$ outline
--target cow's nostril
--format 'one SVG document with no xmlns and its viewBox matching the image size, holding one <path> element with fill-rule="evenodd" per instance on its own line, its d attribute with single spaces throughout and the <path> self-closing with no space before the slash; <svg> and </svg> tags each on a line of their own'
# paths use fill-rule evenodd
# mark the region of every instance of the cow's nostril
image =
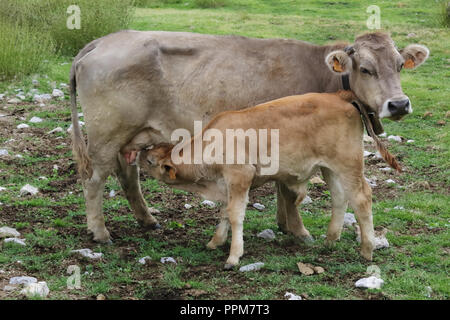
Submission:
<svg viewBox="0 0 450 320">
<path fill-rule="evenodd" d="M 409 109 L 410 103 L 409 99 L 403 99 L 405 100 L 390 101 L 388 104 L 388 108 L 391 114 L 391 115 L 395 116 L 396 115 L 403 115 L 408 113 Z"/>
</svg>

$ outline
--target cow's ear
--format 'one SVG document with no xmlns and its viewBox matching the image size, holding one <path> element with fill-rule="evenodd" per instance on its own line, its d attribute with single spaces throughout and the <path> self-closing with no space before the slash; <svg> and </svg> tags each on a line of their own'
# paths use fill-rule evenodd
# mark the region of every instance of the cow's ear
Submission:
<svg viewBox="0 0 450 320">
<path fill-rule="evenodd" d="M 342 50 L 337 50 L 328 54 L 325 59 L 326 64 L 327 64 L 331 71 L 338 73 L 347 73 L 351 71 L 352 67 L 352 60 L 350 57 L 348 53 Z"/>
<path fill-rule="evenodd" d="M 427 60 L 429 56 L 429 50 L 427 47 L 420 45 L 416 44 L 412 44 L 401 50 L 400 49 L 400 53 L 405 60 L 404 64 L 404 68 L 407 69 L 412 69 L 417 67 Z"/>
</svg>

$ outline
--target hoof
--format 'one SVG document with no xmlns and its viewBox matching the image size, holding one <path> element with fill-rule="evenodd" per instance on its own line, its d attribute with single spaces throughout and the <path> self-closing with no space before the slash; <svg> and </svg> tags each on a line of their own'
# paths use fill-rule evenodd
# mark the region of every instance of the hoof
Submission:
<svg viewBox="0 0 450 320">
<path fill-rule="evenodd" d="M 365 252 L 361 250 L 361 254 L 366 260 L 371 261 L 372 261 L 372 252 Z"/>
<path fill-rule="evenodd" d="M 315 241 L 314 237 L 310 235 L 309 236 L 305 236 L 301 238 L 304 243 L 307 244 L 313 244 Z"/>
<path fill-rule="evenodd" d="M 235 265 L 227 263 L 225 264 L 223 269 L 226 271 L 230 271 L 234 269 Z"/>
<path fill-rule="evenodd" d="M 147 224 L 139 222 L 139 224 L 143 229 L 148 230 L 154 230 L 161 229 L 161 225 L 158 223 Z"/>
<path fill-rule="evenodd" d="M 331 240 L 325 239 L 325 242 L 324 243 L 326 247 L 330 248 L 334 248 L 336 245 L 336 240 Z"/>
<path fill-rule="evenodd" d="M 211 240 L 206 246 L 208 249 L 213 250 L 217 249 L 217 247 Z"/>
<path fill-rule="evenodd" d="M 285 234 L 288 234 L 289 232 L 288 233 L 286 225 L 284 225 L 278 224 L 278 229 Z"/>
<path fill-rule="evenodd" d="M 150 227 L 154 230 L 156 230 L 161 229 L 161 225 L 158 223 L 154 224 Z"/>
</svg>

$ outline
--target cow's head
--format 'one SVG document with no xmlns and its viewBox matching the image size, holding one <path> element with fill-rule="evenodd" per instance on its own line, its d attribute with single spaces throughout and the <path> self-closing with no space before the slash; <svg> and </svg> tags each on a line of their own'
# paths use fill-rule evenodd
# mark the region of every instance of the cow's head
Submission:
<svg viewBox="0 0 450 320">
<path fill-rule="evenodd" d="M 416 44 L 412 44 L 401 50 L 397 50 L 393 41 L 390 36 L 384 33 L 377 32 L 375 33 L 370 33 L 357 37 L 353 45 L 348 46 L 342 50 L 337 50 L 330 53 L 326 56 L 326 63 L 333 72 L 343 74 L 347 73 L 349 77 L 350 86 L 353 91 L 360 101 L 368 106 L 381 118 L 389 118 L 396 120 L 407 114 L 412 112 L 412 108 L 410 100 L 402 91 L 400 80 L 400 72 L 403 68 L 407 69 L 411 69 L 415 68 L 424 62 L 429 56 L 429 50 L 424 46 Z"/>
</svg>

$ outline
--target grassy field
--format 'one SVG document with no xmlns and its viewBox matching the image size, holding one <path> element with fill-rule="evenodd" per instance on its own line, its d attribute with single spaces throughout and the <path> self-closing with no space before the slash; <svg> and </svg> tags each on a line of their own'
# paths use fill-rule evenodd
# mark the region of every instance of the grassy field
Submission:
<svg viewBox="0 0 450 320">
<path fill-rule="evenodd" d="M 149 8 L 137 8 L 130 28 L 141 30 L 187 31 L 214 34 L 236 34 L 262 38 L 275 37 L 299 39 L 321 44 L 342 40 L 352 41 L 356 35 L 366 31 L 367 7 L 374 3 L 381 7 L 381 27 L 391 34 L 399 48 L 411 43 L 425 44 L 431 51 L 430 59 L 415 71 L 402 71 L 402 86 L 412 102 L 414 113 L 399 122 L 383 121 L 387 135 L 401 135 L 405 139 L 401 143 L 384 140 L 393 154 L 397 155 L 405 169 L 402 175 L 379 171 L 380 163 L 374 160 L 366 161 L 366 177 L 377 177 L 377 187 L 373 188 L 373 212 L 376 229 L 386 228 L 390 247 L 375 251 L 373 263 L 369 263 L 361 258 L 353 227 L 345 229 L 340 242 L 332 249 L 324 247 L 324 237 L 330 217 L 330 196 L 325 185 L 311 185 L 309 189 L 313 203 L 299 208 L 306 226 L 317 241 L 311 244 L 301 243 L 293 237 L 278 232 L 275 219 L 276 199 L 273 186 L 269 185 L 251 193 L 251 202 L 263 203 L 267 209 L 260 212 L 248 206 L 244 229 L 245 252 L 240 265 L 261 261 L 266 264 L 260 271 L 244 273 L 236 271 L 224 272 L 222 268 L 228 254 L 229 244 L 213 252 L 204 248 L 219 221 L 218 210 L 204 207 L 195 195 L 170 189 L 146 177 L 141 178 L 144 195 L 150 204 L 162 212 L 157 217 L 163 229 L 147 232 L 139 228 L 116 180 L 110 177 L 105 192 L 104 212 L 115 243 L 111 247 L 94 244 L 87 233 L 82 192 L 70 151 L 70 137 L 65 130 L 71 125 L 67 90 L 59 84 L 68 82 L 71 57 L 51 57 L 40 74 L 0 83 L 0 93 L 12 98 L 20 88 L 27 94 L 33 87 L 32 80 L 39 80 L 38 92 L 49 93 L 54 86 L 66 92 L 65 99 L 55 100 L 43 107 L 31 102 L 31 96 L 17 106 L 0 100 L 0 133 L 0 149 L 7 149 L 10 155 L 0 158 L 0 186 L 7 189 L 0 192 L 0 226 L 16 227 L 26 240 L 26 247 L 0 242 L 0 299 L 23 299 L 19 292 L 2 290 L 12 276 L 28 275 L 47 282 L 50 288 L 49 299 L 94 299 L 101 293 L 108 299 L 281 299 L 288 290 L 309 299 L 449 299 L 450 207 L 449 103 L 450 99 L 450 31 L 439 24 L 440 7 L 437 2 L 425 0 L 381 1 L 323 1 L 223 0 L 217 8 L 200 9 L 197 1 L 147 1 Z M 365 276 L 369 265 L 378 265 L 385 283 L 381 290 L 362 290 L 354 287 L 355 281 Z M 78 265 L 81 270 L 81 289 L 69 290 L 66 285 L 68 265 Z M 71 254 L 72 249 L 90 248 L 105 255 L 100 261 L 92 262 Z M 306 262 L 324 267 L 325 273 L 305 277 L 297 269 L 297 262 Z M 28 183 L 40 188 L 38 196 L 19 196 L 20 187 Z M 34 116 L 45 120 L 19 132 L 15 127 Z M 255 236 L 266 228 L 274 229 L 277 238 L 269 242 Z M 159 263 L 160 257 L 175 257 L 177 265 Z M 153 260 L 145 265 L 138 264 L 138 259 L 148 255 Z M 62 133 L 46 134 L 59 125 L 64 129 Z M 397 185 L 387 185 L 384 181 L 390 178 L 396 181 Z M 367 143 L 366 150 L 375 151 L 373 145 Z M 191 209 L 184 209 L 185 202 L 194 205 Z M 117 196 L 107 196 L 114 189 Z"/>
</svg>

